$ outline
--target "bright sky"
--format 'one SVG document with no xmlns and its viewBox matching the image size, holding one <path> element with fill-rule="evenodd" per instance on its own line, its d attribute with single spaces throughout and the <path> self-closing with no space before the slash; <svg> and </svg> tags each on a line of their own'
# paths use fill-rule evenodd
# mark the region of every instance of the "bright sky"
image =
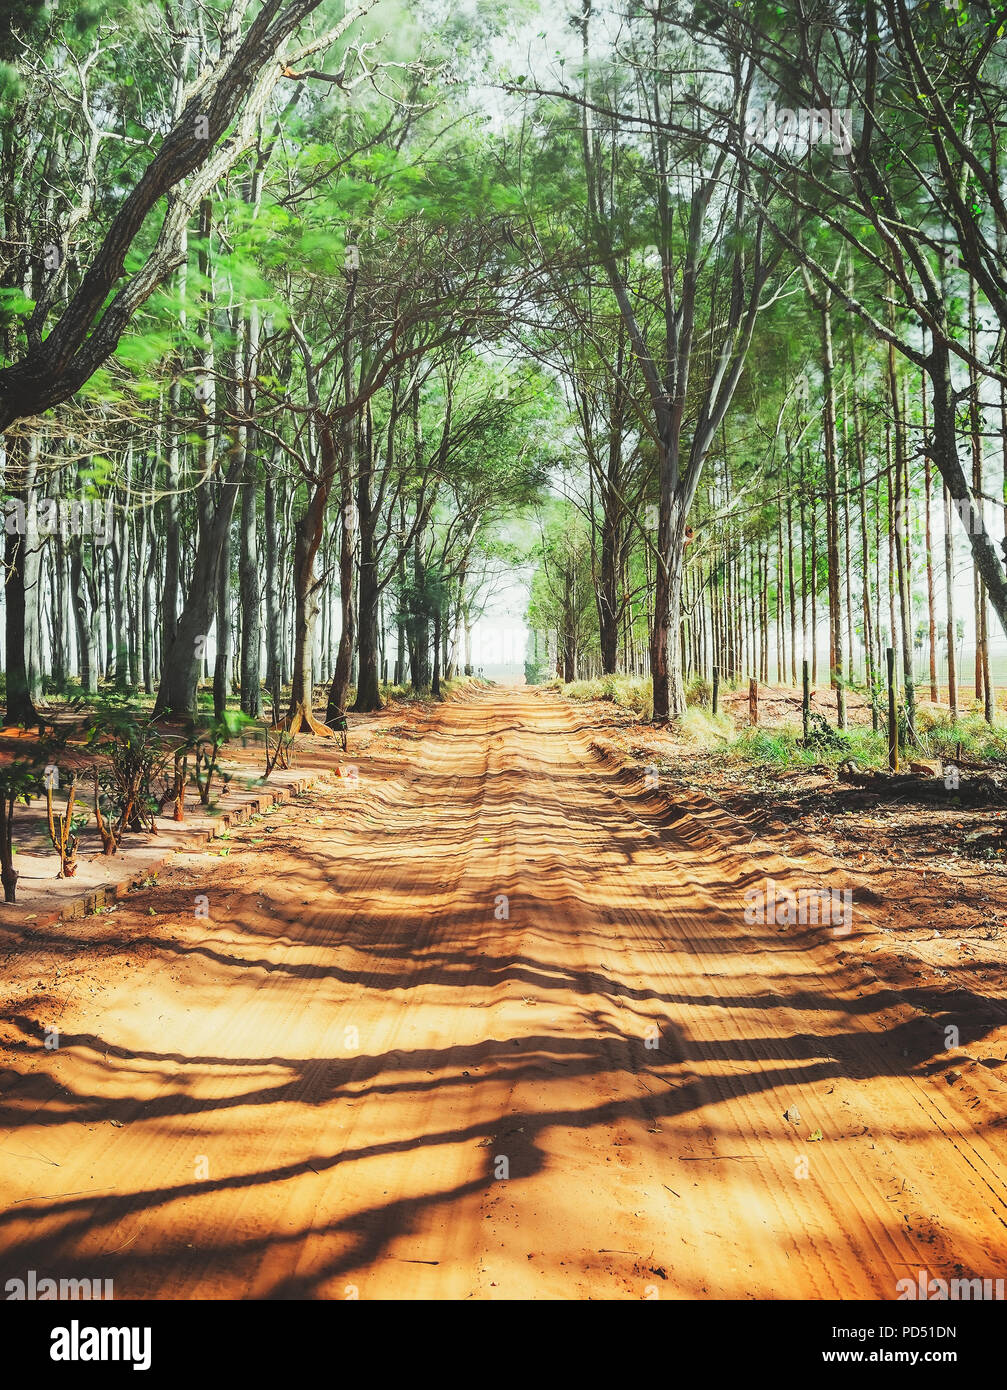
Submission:
<svg viewBox="0 0 1007 1390">
<path fill-rule="evenodd" d="M 527 581 L 520 576 L 511 576 L 500 581 L 491 599 L 486 612 L 473 627 L 473 668 L 485 667 L 487 676 L 492 674 L 489 668 L 502 666 L 512 668 L 515 675 L 523 673 L 528 636 L 528 631 L 523 619 L 528 600 Z"/>
</svg>

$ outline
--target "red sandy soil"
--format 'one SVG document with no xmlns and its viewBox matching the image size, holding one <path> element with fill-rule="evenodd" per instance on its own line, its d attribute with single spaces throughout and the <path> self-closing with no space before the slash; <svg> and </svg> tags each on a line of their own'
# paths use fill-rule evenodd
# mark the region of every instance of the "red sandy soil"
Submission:
<svg viewBox="0 0 1007 1390">
<path fill-rule="evenodd" d="M 5 997 L 0 1033 L 0 1276 L 112 1277 L 116 1298 L 892 1298 L 904 1277 L 1003 1277 L 1007 1253 L 1006 1088 L 997 1065 L 1007 1049 L 1002 979 L 979 981 L 967 962 L 920 978 L 892 950 L 900 920 L 887 898 L 803 838 L 787 855 L 701 791 L 646 783 L 591 713 L 541 691 L 496 689 L 422 712 L 394 710 L 370 723 L 358 784 L 328 785 L 233 832 L 226 855 L 191 853 L 116 911 L 29 936 L 9 928 L 0 951 Z M 855 887 L 853 929 L 745 924 L 744 891 L 770 876 L 783 885 Z M 947 1049 L 946 1025 L 961 1025 L 961 1046 Z M 59 1050 L 42 1045 L 56 1024 Z M 204 893 L 210 918 L 193 915 Z"/>
<path fill-rule="evenodd" d="M 155 876 L 166 859 L 178 848 L 208 839 L 255 805 L 267 803 L 310 780 L 328 776 L 347 760 L 332 739 L 295 740 L 292 768 L 276 767 L 264 784 L 264 752 L 261 728 L 257 739 L 251 734 L 222 747 L 210 787 L 209 806 L 204 806 L 194 785 L 186 789 L 184 818 L 180 823 L 169 814 L 155 816 L 155 833 L 128 831 L 113 856 L 104 854 L 94 817 L 93 762 L 79 745 L 69 744 L 60 754 L 60 783 L 53 797 L 54 815 L 65 814 L 71 775 L 77 770 L 73 820 L 86 822 L 78 832 L 77 868 L 72 877 L 59 878 L 60 860 L 48 833 L 45 796 L 16 803 L 13 824 L 14 867 L 18 872 L 15 904 L 0 903 L 0 931 L 16 923 L 47 923 L 60 914 L 77 915 L 93 905 L 95 890 L 108 890 L 109 897 L 121 887 Z M 23 756 L 23 748 L 35 754 L 36 740 L 20 730 L 0 729 L 0 762 Z M 162 788 L 156 777 L 152 789 L 157 794 Z"/>
<path fill-rule="evenodd" d="M 715 804 L 729 836 L 763 845 L 799 869 L 799 883 L 855 888 L 861 901 L 883 905 L 877 939 L 870 947 L 873 969 L 899 981 L 913 978 L 937 986 L 951 974 L 985 997 L 1002 1000 L 1007 982 L 1007 811 L 999 806 L 962 807 L 949 789 L 947 805 L 905 802 L 843 783 L 827 766 L 782 768 L 747 762 L 729 753 L 690 746 L 673 731 L 659 731 L 606 701 L 577 705 L 596 732 L 595 747 L 644 774 L 655 770 L 662 793 L 676 802 Z M 964 1018 L 948 1017 L 988 1065 L 1003 1063 L 1003 1049 L 975 1026 L 967 1005 Z M 778 722 L 794 722 L 793 704 L 800 717 L 799 694 L 775 687 L 771 702 L 760 702 L 760 727 L 773 727 L 767 710 L 776 710 Z M 869 705 L 858 710 L 869 721 Z M 819 692 L 820 703 L 835 698 Z"/>
</svg>

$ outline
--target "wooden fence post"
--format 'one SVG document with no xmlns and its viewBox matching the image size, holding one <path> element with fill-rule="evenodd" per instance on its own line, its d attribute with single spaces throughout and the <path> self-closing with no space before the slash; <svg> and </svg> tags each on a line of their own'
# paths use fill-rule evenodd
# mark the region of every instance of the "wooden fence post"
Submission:
<svg viewBox="0 0 1007 1390">
<path fill-rule="evenodd" d="M 899 762 L 897 713 L 896 706 L 895 665 L 895 653 L 893 647 L 887 647 L 886 654 L 888 681 L 888 759 L 889 767 L 892 772 L 898 772 Z"/>
<path fill-rule="evenodd" d="M 805 658 L 802 668 L 802 714 L 804 743 L 808 743 L 810 735 L 810 680 L 809 663 Z"/>
</svg>

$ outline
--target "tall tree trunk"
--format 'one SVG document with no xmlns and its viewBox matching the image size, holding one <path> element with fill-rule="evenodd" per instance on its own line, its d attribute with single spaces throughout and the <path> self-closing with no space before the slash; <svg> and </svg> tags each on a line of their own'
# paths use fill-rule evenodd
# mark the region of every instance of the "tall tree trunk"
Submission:
<svg viewBox="0 0 1007 1390">
<path fill-rule="evenodd" d="M 264 493 L 264 523 L 266 551 L 265 593 L 266 645 L 266 683 L 272 702 L 272 717 L 275 723 L 279 720 L 280 709 L 282 656 L 280 646 L 281 609 L 278 579 L 278 543 L 276 497 L 274 476 L 270 470 L 266 478 Z"/>
<path fill-rule="evenodd" d="M 254 384 L 257 369 L 259 324 L 257 311 L 253 305 L 244 321 L 245 342 L 244 363 L 244 414 L 248 423 L 241 426 L 240 434 L 245 460 L 240 519 L 239 577 L 239 595 L 241 618 L 240 657 L 240 699 L 242 712 L 255 719 L 261 714 L 261 662 L 262 628 L 260 614 L 260 595 L 257 496 L 256 433 L 252 421 L 255 407 Z"/>
<path fill-rule="evenodd" d="M 653 684 L 653 717 L 656 724 L 678 720 L 685 712 L 685 694 L 677 632 L 681 619 L 681 597 L 684 562 L 686 517 L 680 492 L 672 489 L 671 479 L 676 469 L 671 450 L 665 446 L 662 451 L 661 468 L 661 487 L 658 517 L 658 561 L 655 574 L 653 625 L 650 647 L 650 661 Z M 668 641 L 673 631 L 676 640 Z"/>
<path fill-rule="evenodd" d="M 949 704 L 952 720 L 956 720 L 958 715 L 956 659 L 956 624 L 954 600 L 953 547 L 951 496 L 945 485 L 942 490 L 943 504 L 944 539 L 944 564 L 947 660 L 949 695 Z"/>
<path fill-rule="evenodd" d="M 619 531 L 619 512 L 621 505 L 612 487 L 602 489 L 603 509 L 601 544 L 601 564 L 597 596 L 602 674 L 615 674 L 618 666 L 618 626 L 619 604 L 618 581 Z"/>
<path fill-rule="evenodd" d="M 872 729 L 877 733 L 879 726 L 878 691 L 874 645 L 875 640 L 871 598 L 871 576 L 867 514 L 866 454 L 862 430 L 858 396 L 854 392 L 853 406 L 855 446 L 859 481 L 858 494 L 861 554 L 865 659 L 865 677 L 870 694 L 872 717 Z"/>
<path fill-rule="evenodd" d="M 431 694 L 436 699 L 440 699 L 442 694 L 440 681 L 441 659 L 442 611 L 442 605 L 439 601 L 434 609 L 433 666 L 431 689 Z"/>
<path fill-rule="evenodd" d="M 823 424 L 825 438 L 826 490 L 826 539 L 830 643 L 830 680 L 836 694 L 838 728 L 846 728 L 846 709 L 843 661 L 842 607 L 840 589 L 840 572 L 838 506 L 838 476 L 835 381 L 830 296 L 826 293 L 821 313 L 822 362 L 824 399 Z"/>
<path fill-rule="evenodd" d="M 213 685 L 214 718 L 222 720 L 226 712 L 228 673 L 231 651 L 230 592 L 230 527 L 224 530 L 217 576 L 216 609 L 215 627 L 216 631 L 216 646 Z"/>
<path fill-rule="evenodd" d="M 359 671 L 354 711 L 367 712 L 380 710 L 383 706 L 380 689 L 379 650 L 379 610 L 380 590 L 375 538 L 377 519 L 372 498 L 372 484 L 375 462 L 375 443 L 372 417 L 369 406 L 365 413 L 364 439 L 360 457 L 357 484 L 357 517 L 359 544 L 359 563 L 357 571 L 358 593 L 358 663 Z"/>
<path fill-rule="evenodd" d="M 208 522 L 201 530 L 194 555 L 186 603 L 179 618 L 174 640 L 163 664 L 160 683 L 154 709 L 154 717 L 167 713 L 195 716 L 196 710 L 196 693 L 204 662 L 206 641 L 215 612 L 225 539 L 228 534 L 244 466 L 244 454 L 237 450 L 221 484 L 219 501 Z"/>
<path fill-rule="evenodd" d="M 354 474 L 356 462 L 352 427 L 348 426 L 344 431 L 344 445 L 340 466 L 341 521 L 339 561 L 341 614 L 342 622 L 334 674 L 329 692 L 326 717 L 329 722 L 346 709 L 356 634 L 356 594 L 355 571 L 356 527 L 354 496 Z"/>
<path fill-rule="evenodd" d="M 896 511 L 895 544 L 897 567 L 902 659 L 908 742 L 916 744 L 916 707 L 913 659 L 913 624 L 910 585 L 910 524 L 905 400 L 899 401 L 899 386 L 895 372 L 894 348 L 889 349 L 889 380 L 894 429 Z"/>
<path fill-rule="evenodd" d="M 29 540 L 29 517 L 32 510 L 29 501 L 35 478 L 39 449 L 38 434 L 33 432 L 26 438 L 8 434 L 5 470 L 5 485 L 14 505 L 8 506 L 5 541 L 5 581 L 6 720 L 11 725 L 32 725 L 38 720 L 38 713 L 32 696 L 27 654 L 28 638 L 27 626 L 33 617 L 26 589 L 26 574 L 31 570 L 25 559 Z"/>
<path fill-rule="evenodd" d="M 240 524 L 239 589 L 241 612 L 240 675 L 241 709 L 249 716 L 257 719 L 261 712 L 261 683 L 260 654 L 262 635 L 260 617 L 259 558 L 257 524 L 257 501 L 254 465 L 249 458 L 249 469 L 243 489 Z"/>
<path fill-rule="evenodd" d="M 928 612 L 928 632 L 930 699 L 935 704 L 938 700 L 938 692 L 936 650 L 936 619 L 934 574 L 932 552 L 931 498 L 932 488 L 931 465 L 929 456 L 925 455 L 924 473 L 926 573 Z"/>
<path fill-rule="evenodd" d="M 128 685 L 128 666 L 129 638 L 127 628 L 127 586 L 129 578 L 129 534 L 128 530 L 129 490 L 128 482 L 132 466 L 132 448 L 129 448 L 125 464 L 127 488 L 120 514 L 113 522 L 111 546 L 113 565 L 114 661 L 116 690 L 124 692 Z"/>
</svg>

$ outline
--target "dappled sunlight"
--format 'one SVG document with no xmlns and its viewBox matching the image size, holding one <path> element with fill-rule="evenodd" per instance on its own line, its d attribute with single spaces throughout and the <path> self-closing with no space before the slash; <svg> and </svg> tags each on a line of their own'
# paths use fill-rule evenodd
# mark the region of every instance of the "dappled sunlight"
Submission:
<svg viewBox="0 0 1007 1390">
<path fill-rule="evenodd" d="M 94 930 L 122 967 L 105 975 L 99 1003 L 66 1005 L 58 1051 L 46 1052 L 44 1009 L 9 1015 L 1 1226 L 4 1269 L 43 1268 L 57 1256 L 116 1280 L 117 1296 L 340 1297 L 355 1283 L 363 1296 L 639 1297 L 655 1279 L 669 1297 L 888 1296 L 900 1259 L 939 1268 L 983 1250 L 986 1202 L 1007 1212 L 1007 1194 L 988 1145 L 999 1141 L 982 1114 L 969 1145 L 976 1189 L 943 1217 L 931 1153 L 948 1118 L 921 1087 L 940 1050 L 938 1033 L 911 998 L 851 974 L 824 930 L 747 925 L 738 889 L 759 873 L 738 846 L 699 852 L 645 800 L 612 802 L 605 772 L 562 731 L 563 713 L 516 693 L 445 709 L 401 787 L 362 780 L 354 802 L 300 806 L 270 822 L 270 875 L 262 880 L 257 825 L 234 837 L 227 862 L 181 866 L 151 893 L 154 917 L 128 906 Z M 498 747 L 485 734 L 507 709 L 509 729 Z M 195 894 L 208 896 L 209 920 L 191 912 Z"/>
</svg>

